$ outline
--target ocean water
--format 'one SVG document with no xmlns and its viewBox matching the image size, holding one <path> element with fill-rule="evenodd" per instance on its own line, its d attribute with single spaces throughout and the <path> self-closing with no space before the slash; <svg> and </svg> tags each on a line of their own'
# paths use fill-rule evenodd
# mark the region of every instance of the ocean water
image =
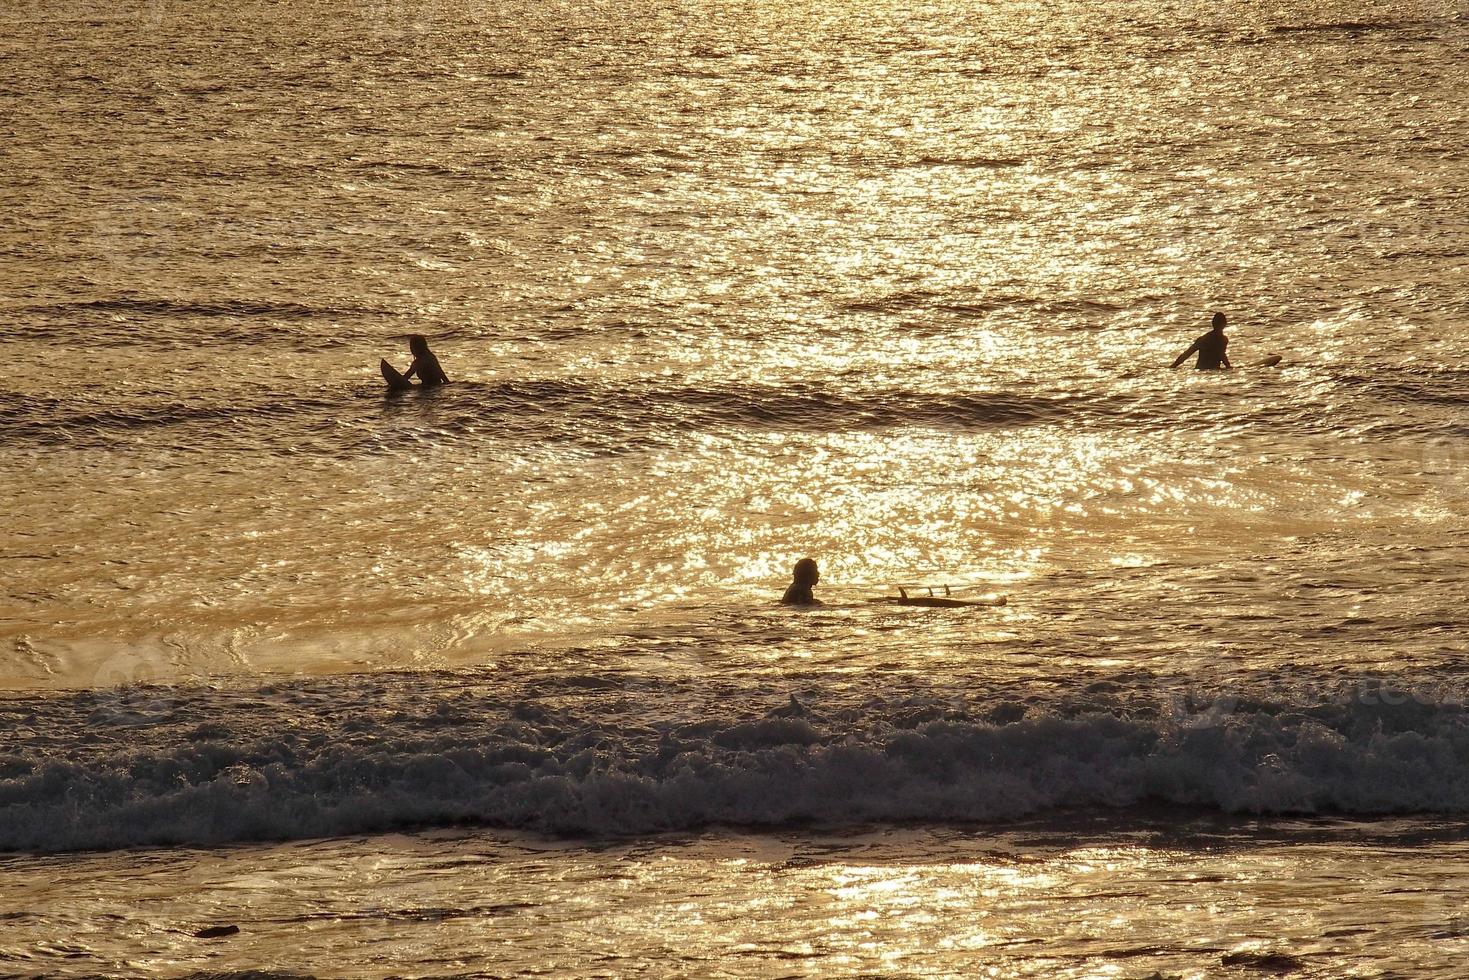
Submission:
<svg viewBox="0 0 1469 980">
<path fill-rule="evenodd" d="M 1460 977 L 1469 948 L 1469 648 L 1462 639 L 1469 525 L 1469 379 L 1459 347 L 1469 336 L 1469 8 L 1462 2 L 665 2 L 7 3 L 0 33 L 0 447 L 0 973 L 169 977 L 259 970 L 333 977 L 720 975 Z M 388 398 L 376 362 L 407 364 L 410 333 L 427 334 L 454 384 Z M 1229 314 L 1233 372 L 1168 370 L 1217 309 Z M 905 587 L 1009 598 L 1000 608 L 930 609 L 867 603 Z M 820 608 L 778 606 L 796 558 L 821 562 Z"/>
</svg>

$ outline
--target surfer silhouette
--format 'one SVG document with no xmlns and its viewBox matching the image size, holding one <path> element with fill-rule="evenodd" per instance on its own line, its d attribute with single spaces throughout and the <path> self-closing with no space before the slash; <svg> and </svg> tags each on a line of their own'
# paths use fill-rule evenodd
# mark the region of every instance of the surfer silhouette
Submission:
<svg viewBox="0 0 1469 980">
<path fill-rule="evenodd" d="M 449 381 L 437 358 L 431 351 L 425 337 L 421 335 L 411 335 L 408 340 L 410 351 L 413 355 L 413 360 L 406 372 L 399 374 L 385 359 L 381 362 L 380 369 L 391 390 L 398 391 L 413 387 L 411 380 L 416 374 L 422 387 L 430 387 L 444 384 Z"/>
<path fill-rule="evenodd" d="M 409 340 L 409 348 L 414 357 L 413 362 L 403 376 L 406 380 L 417 374 L 422 384 L 431 386 L 447 383 L 449 379 L 431 350 L 425 337 L 421 335 L 410 335 Z"/>
<path fill-rule="evenodd" d="M 1212 330 L 1198 339 L 1172 363 L 1171 367 L 1176 368 L 1185 362 L 1189 356 L 1197 353 L 1196 370 L 1231 369 L 1231 364 L 1226 353 L 1228 339 L 1223 332 L 1228 322 L 1226 316 L 1221 312 L 1214 312 L 1212 320 Z"/>
<path fill-rule="evenodd" d="M 812 558 L 802 558 L 795 564 L 792 583 L 784 593 L 781 602 L 786 605 L 814 606 L 823 604 L 813 596 L 812 588 L 821 580 L 817 564 Z"/>
</svg>

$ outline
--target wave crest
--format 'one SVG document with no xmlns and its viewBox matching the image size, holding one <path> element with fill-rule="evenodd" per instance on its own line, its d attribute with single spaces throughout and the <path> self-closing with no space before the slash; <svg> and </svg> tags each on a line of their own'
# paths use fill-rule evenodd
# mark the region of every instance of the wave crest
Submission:
<svg viewBox="0 0 1469 980">
<path fill-rule="evenodd" d="M 72 707 L 86 709 L 75 735 L 161 726 L 152 736 L 102 738 L 78 760 L 55 734 L 0 758 L 0 849 L 39 851 L 314 837 L 466 823 L 579 835 L 640 834 L 724 824 L 771 826 L 814 821 L 834 825 L 894 821 L 997 821 L 1058 808 L 1111 808 L 1160 803 L 1252 814 L 1459 812 L 1469 811 L 1469 718 L 1458 703 L 1389 702 L 1272 706 L 1222 701 L 1199 713 L 1160 703 L 1126 715 L 1113 708 L 996 704 L 987 717 L 949 702 L 922 698 L 821 712 L 795 700 L 763 717 L 637 723 L 659 711 L 656 697 L 628 717 L 587 716 L 527 699 L 476 710 L 460 698 L 423 711 L 343 712 L 333 726 L 293 724 L 247 700 L 208 722 L 189 721 L 220 710 L 198 702 L 155 704 L 167 688 L 79 695 Z"/>
</svg>

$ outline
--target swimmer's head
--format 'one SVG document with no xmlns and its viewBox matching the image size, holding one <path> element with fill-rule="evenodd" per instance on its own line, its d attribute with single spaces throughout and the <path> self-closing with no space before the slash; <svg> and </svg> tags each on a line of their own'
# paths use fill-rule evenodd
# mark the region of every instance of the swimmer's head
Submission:
<svg viewBox="0 0 1469 980">
<path fill-rule="evenodd" d="M 796 584 L 807 586 L 813 586 L 819 582 L 820 577 L 817 564 L 813 558 L 802 558 L 795 564 L 793 577 Z"/>
<path fill-rule="evenodd" d="M 1221 312 L 1214 312 L 1212 319 L 1212 326 L 1214 330 L 1223 330 L 1227 324 L 1227 320 L 1225 314 Z"/>
<path fill-rule="evenodd" d="M 415 357 L 421 357 L 426 356 L 430 353 L 428 344 L 426 338 L 421 335 L 409 335 L 408 342 L 411 351 Z"/>
</svg>

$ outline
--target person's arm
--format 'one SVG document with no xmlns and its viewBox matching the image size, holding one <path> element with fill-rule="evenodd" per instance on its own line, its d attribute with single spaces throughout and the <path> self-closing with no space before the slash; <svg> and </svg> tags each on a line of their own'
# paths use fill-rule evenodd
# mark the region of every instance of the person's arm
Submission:
<svg viewBox="0 0 1469 980">
<path fill-rule="evenodd" d="M 419 372 L 420 366 L 418 359 L 415 358 L 408 368 L 403 374 L 402 376 L 405 380 L 412 377 Z"/>
<path fill-rule="evenodd" d="M 1192 355 L 1196 353 L 1200 344 L 1196 341 L 1172 363 L 1171 368 L 1176 368 L 1181 365 Z"/>
</svg>

